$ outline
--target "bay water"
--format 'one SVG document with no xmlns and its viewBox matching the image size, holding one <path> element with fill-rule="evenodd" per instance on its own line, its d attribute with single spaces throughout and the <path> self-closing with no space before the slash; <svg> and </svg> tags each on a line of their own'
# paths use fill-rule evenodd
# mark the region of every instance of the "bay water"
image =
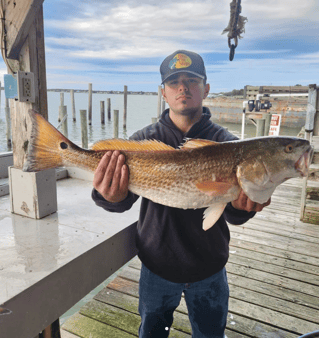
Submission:
<svg viewBox="0 0 319 338">
<path fill-rule="evenodd" d="M 153 117 L 157 117 L 157 95 L 128 95 L 127 112 L 127 128 L 123 130 L 124 94 L 119 94 L 93 93 L 92 100 L 92 125 L 88 127 L 88 142 L 91 144 L 99 140 L 113 138 L 113 110 L 119 110 L 119 137 L 126 139 L 136 131 L 151 123 Z M 68 119 L 68 138 L 76 144 L 81 145 L 81 137 L 80 110 L 88 110 L 88 93 L 75 93 L 76 122 L 73 122 L 72 116 L 70 92 L 64 92 L 64 103 L 67 107 Z M 49 122 L 56 127 L 59 125 L 58 116 L 60 101 L 60 92 L 54 92 L 48 91 L 48 108 Z M 6 122 L 4 110 L 4 104 L 5 100 L 3 91 L 1 91 L 0 128 L 0 153 L 12 150 L 7 148 L 6 133 Z M 105 125 L 101 125 L 100 112 L 100 101 L 105 101 L 105 111 L 108 97 L 111 99 L 111 122 L 107 118 L 107 111 L 105 114 Z M 245 137 L 255 137 L 256 129 L 252 123 L 248 121 L 245 127 Z M 298 128 L 289 128 L 281 127 L 280 135 L 296 136 L 300 129 Z M 226 127 L 232 132 L 239 134 L 241 133 L 241 124 L 225 123 L 221 123 L 222 126 Z"/>
</svg>

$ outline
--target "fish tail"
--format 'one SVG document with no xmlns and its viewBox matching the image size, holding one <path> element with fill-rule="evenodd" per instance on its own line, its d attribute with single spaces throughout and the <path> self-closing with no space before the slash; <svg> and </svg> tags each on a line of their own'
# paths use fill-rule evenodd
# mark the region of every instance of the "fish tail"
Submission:
<svg viewBox="0 0 319 338">
<path fill-rule="evenodd" d="M 69 140 L 46 120 L 39 114 L 32 110 L 28 112 L 32 122 L 31 138 L 29 139 L 27 159 L 24 164 L 23 171 L 31 172 L 36 171 L 64 166 L 62 152 L 63 147 L 73 143 Z"/>
</svg>

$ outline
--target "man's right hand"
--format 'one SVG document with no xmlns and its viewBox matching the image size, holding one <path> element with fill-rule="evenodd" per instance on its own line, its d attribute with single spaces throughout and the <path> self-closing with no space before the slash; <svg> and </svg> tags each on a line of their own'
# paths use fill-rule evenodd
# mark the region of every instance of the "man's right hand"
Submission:
<svg viewBox="0 0 319 338">
<path fill-rule="evenodd" d="M 94 174 L 93 185 L 96 190 L 108 201 L 112 203 L 120 202 L 124 200 L 128 195 L 128 191 L 129 173 L 127 165 L 125 163 L 125 156 L 118 151 L 108 151 L 102 158 Z"/>
</svg>

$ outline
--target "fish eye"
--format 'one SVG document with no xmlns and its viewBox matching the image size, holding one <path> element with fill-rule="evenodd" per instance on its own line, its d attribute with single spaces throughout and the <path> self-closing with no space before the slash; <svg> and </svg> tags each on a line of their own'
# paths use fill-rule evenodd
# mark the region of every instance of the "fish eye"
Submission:
<svg viewBox="0 0 319 338">
<path fill-rule="evenodd" d="M 287 153 L 291 153 L 292 152 L 294 148 L 293 145 L 290 144 L 286 146 L 285 151 Z"/>
<path fill-rule="evenodd" d="M 64 142 L 61 142 L 60 145 L 61 149 L 67 149 L 68 148 L 68 144 Z"/>
</svg>

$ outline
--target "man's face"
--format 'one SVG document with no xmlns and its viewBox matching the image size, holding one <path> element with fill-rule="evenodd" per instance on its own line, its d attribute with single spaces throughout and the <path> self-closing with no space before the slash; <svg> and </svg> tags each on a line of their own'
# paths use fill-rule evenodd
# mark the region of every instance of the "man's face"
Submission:
<svg viewBox="0 0 319 338">
<path fill-rule="evenodd" d="M 176 114 L 187 115 L 198 111 L 202 109 L 202 102 L 204 98 L 208 95 L 209 91 L 209 84 L 204 85 L 204 80 L 191 74 L 187 73 L 179 73 L 172 76 L 167 79 L 164 84 L 164 89 L 162 89 L 162 94 L 165 100 L 169 105 L 171 110 Z"/>
</svg>

